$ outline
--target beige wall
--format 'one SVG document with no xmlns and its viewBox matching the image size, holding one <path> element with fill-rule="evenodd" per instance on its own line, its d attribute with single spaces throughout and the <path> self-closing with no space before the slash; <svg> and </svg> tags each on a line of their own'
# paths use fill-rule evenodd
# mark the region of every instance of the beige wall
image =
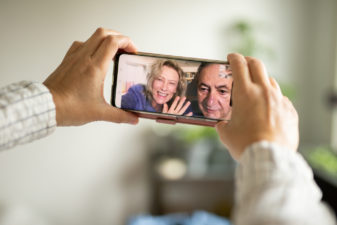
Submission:
<svg viewBox="0 0 337 225">
<path fill-rule="evenodd" d="M 242 18 L 266 24 L 266 28 L 258 37 L 273 48 L 277 56 L 275 60 L 264 59 L 277 79 L 295 84 L 298 94 L 296 104 L 301 117 L 302 140 L 313 142 L 329 141 L 330 129 L 330 115 L 324 108 L 322 100 L 324 92 L 332 81 L 335 53 L 331 45 L 336 45 L 336 2 L 332 0 L 319 1 L 297 0 L 253 0 L 177 1 L 151 0 L 137 1 L 128 0 L 122 1 L 23 1 L 1 0 L 0 6 L 0 86 L 20 80 L 30 80 L 43 81 L 57 66 L 73 40 L 85 40 L 97 27 L 101 26 L 115 29 L 131 37 L 141 51 L 206 58 L 223 59 L 229 50 L 226 40 L 226 29 L 234 21 Z M 4 152 L 0 154 L 0 205 L 20 206 L 32 211 L 51 224 L 77 225 L 96 224 L 122 224 L 128 214 L 146 211 L 147 184 L 142 178 L 146 177 L 144 166 L 145 154 L 139 135 L 146 127 L 154 126 L 154 122 L 142 120 L 139 126 L 119 125 L 100 122 L 89 124 L 82 127 L 58 128 L 56 132 L 47 138 Z M 108 76 L 105 94 L 109 96 L 111 77 Z M 126 175 L 133 177 L 127 183 L 124 179 Z M 316 102 L 314 108 L 311 102 Z"/>
</svg>

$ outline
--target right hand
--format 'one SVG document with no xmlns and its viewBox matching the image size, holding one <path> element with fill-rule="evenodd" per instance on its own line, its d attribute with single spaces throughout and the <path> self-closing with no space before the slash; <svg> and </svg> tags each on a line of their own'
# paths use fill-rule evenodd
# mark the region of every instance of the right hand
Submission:
<svg viewBox="0 0 337 225">
<path fill-rule="evenodd" d="M 162 113 L 166 113 L 178 115 L 183 115 L 191 103 L 189 102 L 191 101 L 186 101 L 186 97 L 185 96 L 183 97 L 176 96 L 173 102 L 170 107 L 170 108 L 167 107 L 169 106 L 165 103 L 163 107 Z M 192 116 L 193 114 L 194 113 L 190 112 L 185 115 L 187 116 Z"/>
<path fill-rule="evenodd" d="M 252 57 L 244 57 L 238 54 L 228 54 L 228 60 L 233 72 L 234 86 L 232 96 L 233 101 L 232 116 L 229 122 L 222 121 L 217 124 L 216 128 L 221 140 L 228 149 L 234 159 L 238 160 L 246 148 L 255 142 L 266 140 L 287 148 L 296 152 L 299 142 L 298 119 L 297 112 L 288 98 L 282 95 L 280 88 L 275 80 L 268 77 L 264 66 L 262 62 Z"/>
</svg>

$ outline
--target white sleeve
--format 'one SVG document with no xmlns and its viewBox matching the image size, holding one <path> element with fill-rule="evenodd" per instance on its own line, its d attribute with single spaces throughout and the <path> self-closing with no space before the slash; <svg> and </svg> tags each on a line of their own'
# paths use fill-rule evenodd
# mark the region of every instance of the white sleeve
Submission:
<svg viewBox="0 0 337 225">
<path fill-rule="evenodd" d="M 236 190 L 234 216 L 233 220 L 235 225 L 267 225 L 295 224 L 312 225 L 323 224 L 325 225 L 336 224 L 336 220 L 334 215 L 327 205 L 321 201 L 322 193 L 314 181 L 312 171 L 300 154 L 281 147 L 275 144 L 264 141 L 255 143 L 247 148 L 240 159 L 239 166 L 236 172 Z"/>
<path fill-rule="evenodd" d="M 56 117 L 55 106 L 50 92 L 43 84 L 27 81 L 23 81 L 18 83 L 12 84 L 0 89 L 0 150 L 11 148 L 17 145 L 33 141 L 33 140 L 41 138 L 53 132 L 56 127 Z"/>
</svg>

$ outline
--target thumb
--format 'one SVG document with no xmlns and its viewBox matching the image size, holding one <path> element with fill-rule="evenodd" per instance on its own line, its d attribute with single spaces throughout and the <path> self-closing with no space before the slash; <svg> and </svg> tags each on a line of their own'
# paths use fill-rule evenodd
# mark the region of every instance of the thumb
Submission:
<svg viewBox="0 0 337 225">
<path fill-rule="evenodd" d="M 137 116 L 133 113 L 124 111 L 124 110 L 113 107 L 107 104 L 101 115 L 102 118 L 101 119 L 105 121 L 113 122 L 118 123 L 125 123 L 134 124 L 134 125 L 138 123 L 138 116 Z"/>
<path fill-rule="evenodd" d="M 228 147 L 227 144 L 228 144 L 227 141 L 228 132 L 229 132 L 228 126 L 228 122 L 226 121 L 221 121 L 217 123 L 215 127 L 218 134 L 221 140 L 226 147 Z"/>
<path fill-rule="evenodd" d="M 222 121 L 216 124 L 216 129 L 220 139 L 229 152 L 232 157 L 236 160 L 239 160 L 241 153 L 244 152 L 237 148 L 234 148 L 233 142 L 237 142 L 238 140 L 233 139 L 233 134 L 232 136 L 233 128 L 232 130 L 230 126 L 231 126 L 230 122 L 226 121 Z"/>
</svg>

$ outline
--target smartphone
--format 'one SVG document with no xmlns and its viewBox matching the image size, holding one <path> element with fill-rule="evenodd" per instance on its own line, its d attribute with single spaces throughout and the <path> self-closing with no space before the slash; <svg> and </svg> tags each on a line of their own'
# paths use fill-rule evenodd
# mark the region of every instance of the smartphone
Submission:
<svg viewBox="0 0 337 225">
<path fill-rule="evenodd" d="M 215 126 L 216 123 L 222 120 L 230 120 L 232 108 L 231 105 L 231 97 L 233 81 L 231 69 L 227 61 L 194 58 L 139 52 L 135 54 L 129 53 L 121 52 L 116 55 L 114 63 L 112 93 L 111 104 L 115 107 L 136 113 L 139 117 L 153 119 L 159 122 L 173 124 L 178 123 L 182 123 L 206 126 Z"/>
</svg>

